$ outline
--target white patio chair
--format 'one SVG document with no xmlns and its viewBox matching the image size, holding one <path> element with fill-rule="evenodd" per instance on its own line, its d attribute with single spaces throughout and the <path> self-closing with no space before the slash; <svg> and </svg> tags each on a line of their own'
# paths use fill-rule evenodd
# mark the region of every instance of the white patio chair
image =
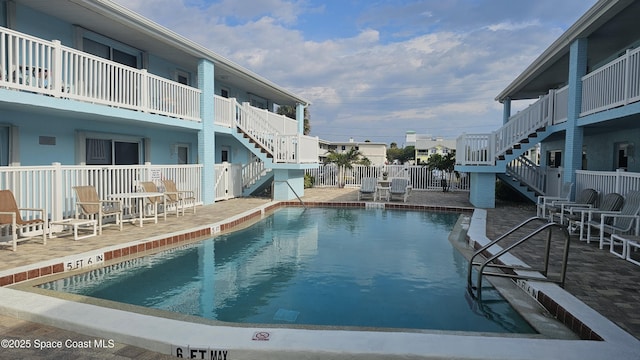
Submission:
<svg viewBox="0 0 640 360">
<path fill-rule="evenodd" d="M 389 199 L 387 200 L 392 200 L 395 195 L 402 198 L 404 203 L 407 201 L 409 194 L 411 190 L 411 187 L 409 183 L 409 179 L 405 178 L 392 178 L 389 191 Z"/>
<path fill-rule="evenodd" d="M 361 186 L 358 193 L 358 201 L 360 201 L 363 197 L 367 196 L 371 196 L 374 201 L 376 200 L 377 184 L 377 179 L 373 177 L 364 177 L 361 182 Z"/>
<path fill-rule="evenodd" d="M 554 201 L 569 201 L 570 199 L 571 190 L 573 189 L 573 183 L 569 182 L 565 182 L 562 186 L 559 196 L 539 196 L 537 199 L 537 216 L 543 218 L 547 216 L 546 212 L 547 208 L 551 206 Z"/>
<path fill-rule="evenodd" d="M 590 243 L 590 237 L 584 237 L 584 231 L 587 223 L 593 221 L 600 222 L 600 213 L 607 212 L 616 212 L 620 210 L 624 203 L 624 197 L 617 193 L 610 193 L 605 195 L 600 205 L 596 208 L 579 208 L 577 207 L 569 209 L 568 214 L 565 215 L 568 220 L 568 228 L 570 233 L 571 233 L 579 228 L 580 234 L 579 239 L 588 243 Z"/>
<path fill-rule="evenodd" d="M 598 197 L 598 192 L 594 189 L 588 188 L 581 191 L 576 198 L 576 201 L 553 201 L 547 209 L 549 213 L 549 221 L 553 222 L 556 217 L 558 218 L 560 224 L 564 224 L 567 216 L 572 208 L 591 208 L 595 206 L 595 203 Z"/>
<path fill-rule="evenodd" d="M 587 238 L 591 239 L 591 229 L 594 228 L 598 230 L 600 234 L 599 239 L 599 248 L 602 249 L 605 243 L 605 233 L 611 234 L 626 233 L 634 229 L 635 235 L 640 235 L 640 191 L 630 191 L 625 197 L 624 206 L 617 212 L 599 212 L 600 216 L 600 221 L 591 221 L 587 222 L 588 228 Z"/>
</svg>

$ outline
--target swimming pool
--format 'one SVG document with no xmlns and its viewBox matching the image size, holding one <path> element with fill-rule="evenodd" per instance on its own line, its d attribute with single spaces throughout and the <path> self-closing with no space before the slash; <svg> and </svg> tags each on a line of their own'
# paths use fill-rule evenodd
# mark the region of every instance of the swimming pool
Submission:
<svg viewBox="0 0 640 360">
<path fill-rule="evenodd" d="M 45 284 L 41 287 L 229 322 L 300 325 L 318 325 L 529 333 L 536 332 L 505 301 L 497 297 L 480 310 L 466 295 L 465 281 L 467 261 L 452 247 L 447 238 L 458 217 L 455 213 L 333 208 L 283 208 L 248 228 L 159 254 L 129 261 Z"/>
</svg>

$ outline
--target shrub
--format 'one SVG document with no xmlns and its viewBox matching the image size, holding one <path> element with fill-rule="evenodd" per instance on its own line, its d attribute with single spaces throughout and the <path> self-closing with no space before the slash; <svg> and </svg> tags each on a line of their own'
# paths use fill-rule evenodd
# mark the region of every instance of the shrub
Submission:
<svg viewBox="0 0 640 360">
<path fill-rule="evenodd" d="M 305 174 L 304 177 L 304 188 L 312 188 L 314 184 L 315 180 L 315 179 L 312 175 L 308 174 Z"/>
</svg>

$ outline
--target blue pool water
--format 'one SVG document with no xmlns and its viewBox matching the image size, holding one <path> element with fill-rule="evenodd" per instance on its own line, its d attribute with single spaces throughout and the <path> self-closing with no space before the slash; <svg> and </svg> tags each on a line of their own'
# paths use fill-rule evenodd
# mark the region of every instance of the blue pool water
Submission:
<svg viewBox="0 0 640 360">
<path fill-rule="evenodd" d="M 277 211 L 251 227 L 155 255 L 129 261 L 42 285 L 46 288 L 235 323 L 296 324 L 526 333 L 536 332 L 504 301 L 493 301 L 480 308 L 466 296 L 467 261 L 447 240 L 459 214 L 448 213 L 332 208 L 285 208 Z"/>
</svg>

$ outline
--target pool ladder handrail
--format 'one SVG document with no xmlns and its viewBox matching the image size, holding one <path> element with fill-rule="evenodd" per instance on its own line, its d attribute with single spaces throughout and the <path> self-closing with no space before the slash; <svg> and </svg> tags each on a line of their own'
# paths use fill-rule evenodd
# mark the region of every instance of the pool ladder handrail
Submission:
<svg viewBox="0 0 640 360">
<path fill-rule="evenodd" d="M 475 258 L 497 243 L 505 239 L 510 235 L 524 226 L 534 221 L 547 221 L 547 219 L 539 217 L 531 217 L 496 239 L 483 246 L 474 253 L 469 260 L 467 280 L 468 291 L 473 295 L 473 290 L 476 289 L 476 298 L 481 298 L 483 275 L 503 277 L 518 279 L 555 282 L 564 287 L 570 242 L 570 238 L 569 233 L 566 227 L 554 222 L 548 222 L 534 230 L 529 234 L 481 262 L 474 262 Z M 545 247 L 544 266 L 543 270 L 524 266 L 497 264 L 499 263 L 492 263 L 511 250 L 527 241 L 544 230 L 548 231 Z M 547 276 L 548 272 L 552 229 L 559 228 L 563 233 L 565 240 L 560 278 L 559 280 L 549 279 Z M 472 273 L 474 266 L 479 266 L 477 284 L 473 287 L 472 278 Z M 543 277 L 518 274 L 514 270 L 521 270 L 541 273 Z M 499 272 L 493 273 L 483 273 L 486 267 L 504 270 L 511 270 L 512 273 Z"/>
<path fill-rule="evenodd" d="M 301 204 L 302 204 L 305 209 L 307 209 L 307 206 L 300 197 L 294 189 L 290 184 L 288 180 L 275 181 L 274 179 L 274 182 L 285 182 L 297 198 Z"/>
</svg>

